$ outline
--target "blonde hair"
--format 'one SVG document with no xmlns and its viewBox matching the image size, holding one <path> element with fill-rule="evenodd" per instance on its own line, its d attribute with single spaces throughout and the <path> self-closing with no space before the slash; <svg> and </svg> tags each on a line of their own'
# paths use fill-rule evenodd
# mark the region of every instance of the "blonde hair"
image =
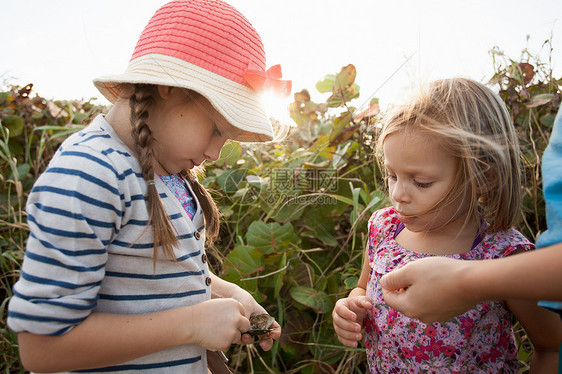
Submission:
<svg viewBox="0 0 562 374">
<path fill-rule="evenodd" d="M 154 154 L 152 134 L 147 122 L 150 108 L 155 104 L 156 86 L 144 84 L 138 84 L 132 86 L 132 93 L 129 98 L 130 116 L 132 126 L 131 133 L 135 146 L 141 168 L 142 175 L 146 182 L 153 180 L 154 176 L 154 166 L 156 159 Z M 147 206 L 149 214 L 149 225 L 152 225 L 154 238 L 154 261 L 156 261 L 160 245 L 165 255 L 174 260 L 173 248 L 178 242 L 174 228 L 161 200 L 158 192 L 154 183 L 147 183 Z M 190 182 L 192 189 L 198 200 L 204 213 L 206 228 L 206 237 L 210 244 L 218 236 L 220 215 L 213 199 L 203 186 L 198 182 L 196 173 L 192 170 L 183 170 L 180 174 Z M 188 100 L 194 100 L 202 96 L 191 90 L 186 96 Z"/>
<path fill-rule="evenodd" d="M 469 209 L 465 224 L 480 214 L 490 224 L 486 231 L 493 232 L 509 229 L 517 223 L 521 206 L 521 175 L 520 152 L 517 134 L 508 111 L 500 97 L 483 84 L 464 78 L 455 78 L 434 81 L 425 87 L 409 102 L 394 109 L 386 118 L 377 142 L 376 152 L 379 162 L 384 163 L 383 145 L 388 136 L 400 132 L 418 132 L 437 142 L 458 161 L 457 173 L 450 190 L 446 195 L 431 211 L 437 211 L 460 197 L 469 199 Z"/>
</svg>

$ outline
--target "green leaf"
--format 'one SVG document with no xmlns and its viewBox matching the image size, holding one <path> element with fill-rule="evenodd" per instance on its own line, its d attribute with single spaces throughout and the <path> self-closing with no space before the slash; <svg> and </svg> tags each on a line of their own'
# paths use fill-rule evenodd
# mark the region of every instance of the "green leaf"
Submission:
<svg viewBox="0 0 562 374">
<path fill-rule="evenodd" d="M 546 93 L 544 94 L 540 94 L 532 97 L 530 103 L 529 103 L 525 105 L 527 108 L 531 108 L 543 105 L 548 103 L 552 100 L 554 96 L 553 94 Z"/>
<path fill-rule="evenodd" d="M 353 83 L 352 85 L 343 92 L 338 92 L 334 93 L 327 99 L 326 104 L 331 108 L 336 108 L 342 106 L 344 102 L 349 102 L 354 99 L 360 96 L 359 87 L 357 84 Z"/>
<path fill-rule="evenodd" d="M 350 222 L 353 227 L 359 215 L 359 202 L 360 188 L 354 187 L 352 183 L 350 181 L 349 183 L 353 198 L 353 209 L 350 215 Z"/>
<path fill-rule="evenodd" d="M 316 83 L 316 88 L 320 94 L 321 93 L 332 92 L 333 89 L 336 76 L 332 74 L 328 74 L 330 75 L 326 75 L 324 79 Z"/>
<path fill-rule="evenodd" d="M 0 105 L 5 105 L 7 102 L 12 101 L 13 101 L 13 98 L 9 92 L 0 92 Z"/>
<path fill-rule="evenodd" d="M 260 291 L 260 287 L 258 285 L 258 279 L 245 279 L 238 274 L 237 269 L 232 268 L 228 268 L 223 271 L 222 275 L 222 279 L 229 281 L 238 285 L 242 288 L 250 293 L 258 303 L 262 303 L 266 300 L 266 296 Z"/>
<path fill-rule="evenodd" d="M 247 243 L 263 253 L 268 254 L 290 248 L 299 242 L 298 237 L 295 235 L 293 225 L 289 223 L 282 225 L 276 222 L 270 223 L 266 223 L 262 221 L 254 221 L 249 227 L 246 235 Z"/>
<path fill-rule="evenodd" d="M 318 219 L 311 220 L 307 226 L 311 229 L 305 231 L 300 235 L 306 235 L 321 241 L 325 246 L 336 247 L 338 244 L 338 242 L 334 235 L 333 230 L 333 225 L 330 225 L 331 221 L 324 219 L 324 222 L 320 222 Z"/>
<path fill-rule="evenodd" d="M 345 112 L 344 114 L 338 117 L 334 120 L 334 125 L 329 137 L 330 143 L 333 143 L 336 138 L 341 134 L 343 130 L 350 122 L 352 118 L 352 114 L 349 112 Z"/>
<path fill-rule="evenodd" d="M 29 164 L 25 163 L 26 164 L 19 165 L 16 170 L 16 174 L 18 175 L 10 175 L 10 179 L 18 180 L 22 180 L 30 171 L 31 170 L 31 166 Z"/>
<path fill-rule="evenodd" d="M 355 289 L 353 288 L 357 287 L 358 282 L 358 278 L 354 276 L 350 277 L 349 277 L 344 280 L 345 288 L 348 290 Z"/>
<path fill-rule="evenodd" d="M 350 139 L 353 135 L 353 134 L 359 130 L 360 126 L 360 124 L 356 124 L 356 125 L 343 129 L 343 131 L 336 137 L 334 139 L 330 144 L 333 145 L 338 145 L 343 143 Z"/>
<path fill-rule="evenodd" d="M 548 113 L 546 114 L 540 118 L 540 124 L 546 128 L 552 128 L 553 124 L 554 126 L 554 121 L 555 117 L 552 113 Z"/>
<path fill-rule="evenodd" d="M 341 71 L 337 75 L 335 79 L 332 92 L 335 93 L 342 93 L 348 89 L 354 82 L 357 74 L 355 66 L 351 64 L 342 67 Z"/>
<path fill-rule="evenodd" d="M 220 157 L 215 163 L 216 165 L 221 167 L 226 166 L 233 166 L 241 159 L 242 153 L 242 148 L 239 143 L 235 142 L 229 142 L 224 145 L 221 151 Z"/>
<path fill-rule="evenodd" d="M 349 198 L 340 195 L 332 194 L 327 194 L 327 195 L 336 199 L 338 199 L 337 200 L 352 206 L 354 205 L 353 200 Z"/>
<path fill-rule="evenodd" d="M 290 289 L 290 293 L 294 300 L 313 309 L 319 313 L 327 313 L 331 310 L 332 304 L 331 298 L 324 292 L 317 290 L 313 288 L 301 286 L 296 286 Z"/>
<path fill-rule="evenodd" d="M 229 194 L 234 194 L 239 189 L 244 177 L 244 171 L 234 170 L 226 170 L 220 174 L 217 178 L 217 182 L 222 190 Z"/>
<path fill-rule="evenodd" d="M 302 204 L 298 204 L 293 202 L 293 196 L 287 196 L 284 202 L 271 214 L 271 218 L 276 221 L 281 223 L 285 223 L 287 221 L 297 221 L 302 215 L 306 209 L 306 205 Z"/>
<path fill-rule="evenodd" d="M 250 246 L 236 246 L 226 257 L 226 267 L 232 267 L 238 269 L 241 276 L 246 277 L 250 276 L 256 272 L 263 269 L 264 266 L 263 253 Z"/>
<path fill-rule="evenodd" d="M 235 247 L 227 256 L 224 263 L 224 267 L 222 273 L 222 277 L 224 280 L 232 282 L 240 286 L 252 294 L 258 303 L 264 301 L 265 297 L 259 290 L 258 283 L 258 279 L 245 279 L 247 278 L 251 278 L 258 274 L 260 270 L 264 270 L 264 265 L 263 254 L 252 247 L 240 245 Z"/>
<path fill-rule="evenodd" d="M 337 94 L 332 94 L 327 100 L 326 102 L 329 108 L 337 108 L 343 105 L 344 101 L 341 93 L 335 93 Z"/>
<path fill-rule="evenodd" d="M 24 126 L 24 122 L 22 118 L 16 115 L 11 115 L 4 117 L 1 122 L 1 125 L 8 129 L 9 131 L 9 137 L 12 138 L 20 135 L 23 131 Z"/>
<path fill-rule="evenodd" d="M 369 210 L 371 210 L 371 213 L 379 209 L 384 205 L 386 196 L 384 192 L 379 190 L 375 190 L 369 195 L 371 196 L 370 200 L 364 210 L 364 211 Z"/>
<path fill-rule="evenodd" d="M 83 125 L 77 125 L 69 126 L 65 125 L 61 126 L 54 126 L 48 125 L 50 126 L 39 126 L 34 128 L 33 131 L 37 131 L 54 132 L 50 137 L 52 139 L 58 138 L 60 137 L 65 138 L 70 135 L 86 127 Z"/>
<path fill-rule="evenodd" d="M 313 144 L 310 148 L 311 151 L 315 152 L 319 155 L 324 157 L 327 159 L 333 159 L 333 154 L 336 149 L 334 146 L 330 146 L 329 137 L 328 135 L 320 135 Z"/>
</svg>

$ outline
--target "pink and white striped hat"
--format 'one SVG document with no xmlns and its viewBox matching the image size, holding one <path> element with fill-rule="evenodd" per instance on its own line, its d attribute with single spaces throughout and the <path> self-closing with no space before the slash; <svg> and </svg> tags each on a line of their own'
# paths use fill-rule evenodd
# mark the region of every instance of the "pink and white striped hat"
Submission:
<svg viewBox="0 0 562 374">
<path fill-rule="evenodd" d="M 242 130 L 241 135 L 235 140 L 245 142 L 259 142 L 273 140 L 272 126 L 259 98 L 259 92 L 263 89 L 270 88 L 285 96 L 289 95 L 291 88 L 291 81 L 281 80 L 281 69 L 279 65 L 274 66 L 266 71 L 266 62 L 264 49 L 261 39 L 256 31 L 245 17 L 231 5 L 219 0 L 175 0 L 164 5 L 156 12 L 142 32 L 126 71 L 121 75 L 104 76 L 93 80 L 94 84 L 105 97 L 113 103 L 119 96 L 122 83 L 138 83 L 173 86 L 191 89 L 205 96 L 218 111 L 234 126 Z"/>
</svg>

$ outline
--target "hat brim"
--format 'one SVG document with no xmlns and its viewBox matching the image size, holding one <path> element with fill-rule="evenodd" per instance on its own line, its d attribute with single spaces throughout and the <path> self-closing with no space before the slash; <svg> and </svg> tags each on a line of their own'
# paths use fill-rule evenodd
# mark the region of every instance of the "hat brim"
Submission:
<svg viewBox="0 0 562 374">
<path fill-rule="evenodd" d="M 209 100 L 213 106 L 229 123 L 243 131 L 234 140 L 242 142 L 267 142 L 273 140 L 274 135 L 271 123 L 256 92 L 250 88 L 193 64 L 177 58 L 160 54 L 149 54 L 137 58 L 131 62 L 123 74 L 106 76 L 94 79 L 94 85 L 110 102 L 114 103 L 120 94 L 123 83 L 165 85 L 190 89 L 199 93 Z"/>
</svg>

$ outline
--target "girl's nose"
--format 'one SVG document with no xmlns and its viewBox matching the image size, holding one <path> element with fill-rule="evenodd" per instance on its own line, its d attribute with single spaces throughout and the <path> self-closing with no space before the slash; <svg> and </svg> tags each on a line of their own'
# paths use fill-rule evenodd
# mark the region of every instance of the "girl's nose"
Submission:
<svg viewBox="0 0 562 374">
<path fill-rule="evenodd" d="M 408 201 L 408 196 L 405 184 L 399 180 L 397 180 L 390 189 L 390 195 L 393 200 L 400 203 L 403 203 Z"/>
<path fill-rule="evenodd" d="M 213 162 L 217 160 L 220 156 L 221 150 L 225 142 L 225 140 L 221 139 L 217 139 L 210 142 L 205 152 L 205 158 Z"/>
</svg>

